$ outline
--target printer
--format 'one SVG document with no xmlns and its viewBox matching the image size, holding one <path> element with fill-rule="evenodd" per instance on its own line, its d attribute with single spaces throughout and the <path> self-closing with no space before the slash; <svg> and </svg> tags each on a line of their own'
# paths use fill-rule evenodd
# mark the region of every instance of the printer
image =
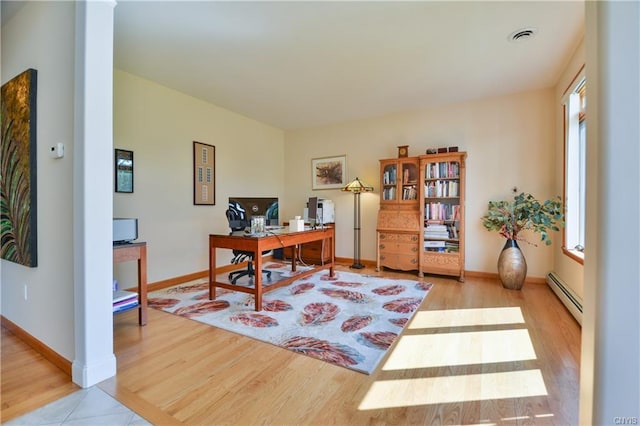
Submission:
<svg viewBox="0 0 640 426">
<path fill-rule="evenodd" d="M 113 218 L 113 243 L 114 245 L 131 243 L 138 238 L 138 222 L 137 218 Z"/>
<path fill-rule="evenodd" d="M 335 223 L 335 215 L 334 204 L 332 200 L 325 199 L 319 198 L 317 201 L 317 222 L 321 224 Z M 309 204 L 307 201 L 307 207 L 304 208 L 304 219 L 305 223 L 309 223 Z"/>
</svg>

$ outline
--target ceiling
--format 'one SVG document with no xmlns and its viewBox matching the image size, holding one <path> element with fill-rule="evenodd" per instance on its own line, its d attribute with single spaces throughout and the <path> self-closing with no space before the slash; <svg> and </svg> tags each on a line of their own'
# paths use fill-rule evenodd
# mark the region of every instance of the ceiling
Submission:
<svg viewBox="0 0 640 426">
<path fill-rule="evenodd" d="M 298 129 L 312 127 L 553 86 L 584 34 L 584 1 L 407 1 L 285 1 L 281 2 L 263 1 L 141 1 L 119 0 L 115 9 L 114 66 L 118 68 L 257 120 L 285 129 Z M 508 41 L 511 32 L 526 27 L 536 27 L 536 35 L 520 42 Z"/>
</svg>

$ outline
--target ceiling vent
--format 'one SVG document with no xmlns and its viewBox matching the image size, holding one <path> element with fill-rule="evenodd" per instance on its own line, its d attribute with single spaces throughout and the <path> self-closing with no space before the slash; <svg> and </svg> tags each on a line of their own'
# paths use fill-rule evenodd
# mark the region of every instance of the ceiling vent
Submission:
<svg viewBox="0 0 640 426">
<path fill-rule="evenodd" d="M 529 39 L 533 37 L 537 32 L 537 28 L 533 27 L 528 27 L 517 30 L 513 32 L 509 35 L 508 40 L 512 42 L 521 42 Z"/>
</svg>

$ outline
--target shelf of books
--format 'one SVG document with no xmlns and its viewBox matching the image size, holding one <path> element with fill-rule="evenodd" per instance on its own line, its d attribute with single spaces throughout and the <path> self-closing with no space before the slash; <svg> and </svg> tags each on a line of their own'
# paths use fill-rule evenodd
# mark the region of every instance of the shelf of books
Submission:
<svg viewBox="0 0 640 426">
<path fill-rule="evenodd" d="M 407 157 L 409 158 L 381 160 L 381 202 L 389 204 L 398 203 L 416 203 L 419 197 L 418 182 L 419 177 L 418 164 L 418 157 Z"/>
<path fill-rule="evenodd" d="M 464 282 L 464 202 L 465 166 L 466 152 L 461 152 L 425 155 L 420 157 L 420 167 L 421 179 L 424 185 L 420 200 L 420 207 L 424 223 L 423 234 L 423 254 L 421 260 L 421 272 L 448 275 L 458 276 L 460 281 Z"/>
</svg>

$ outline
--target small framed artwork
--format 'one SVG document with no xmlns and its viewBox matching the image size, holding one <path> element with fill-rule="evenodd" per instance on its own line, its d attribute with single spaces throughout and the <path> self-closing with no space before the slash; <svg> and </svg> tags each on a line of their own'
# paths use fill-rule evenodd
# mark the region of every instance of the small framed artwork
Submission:
<svg viewBox="0 0 640 426">
<path fill-rule="evenodd" d="M 340 155 L 342 156 L 327 157 L 312 159 L 312 190 L 335 189 L 342 188 L 346 183 L 346 155 Z"/>
<path fill-rule="evenodd" d="M 126 193 L 134 193 L 134 166 L 133 151 L 119 149 L 115 149 L 115 192 Z"/>
<path fill-rule="evenodd" d="M 215 146 L 210 145 L 194 141 L 193 146 L 194 170 L 194 205 L 215 205 Z"/>
</svg>

